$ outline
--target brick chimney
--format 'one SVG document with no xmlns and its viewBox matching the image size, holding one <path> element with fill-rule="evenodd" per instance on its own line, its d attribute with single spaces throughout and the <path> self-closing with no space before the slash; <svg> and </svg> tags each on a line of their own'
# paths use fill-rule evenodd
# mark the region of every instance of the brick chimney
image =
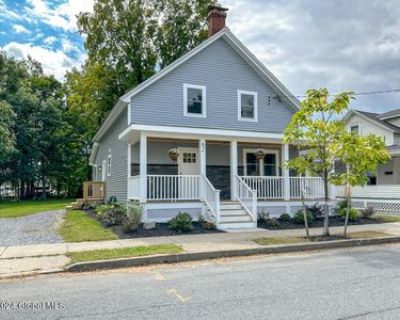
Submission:
<svg viewBox="0 0 400 320">
<path fill-rule="evenodd" d="M 227 14 L 228 8 L 224 8 L 220 3 L 216 2 L 208 7 L 208 37 L 210 37 L 215 34 L 222 30 L 225 26 L 225 22 Z"/>
</svg>

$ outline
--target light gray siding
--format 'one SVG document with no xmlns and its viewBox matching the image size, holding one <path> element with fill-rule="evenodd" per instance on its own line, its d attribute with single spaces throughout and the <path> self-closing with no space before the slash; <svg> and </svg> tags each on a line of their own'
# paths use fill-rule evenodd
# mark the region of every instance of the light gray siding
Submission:
<svg viewBox="0 0 400 320">
<path fill-rule="evenodd" d="M 103 160 L 107 160 L 109 154 L 111 154 L 112 159 L 111 164 L 111 175 L 106 177 L 106 199 L 112 196 L 116 197 L 118 201 L 123 202 L 127 201 L 127 195 L 128 161 L 127 157 L 128 153 L 128 149 L 127 142 L 119 140 L 118 136 L 127 126 L 127 115 L 126 110 L 119 115 L 119 116 L 100 141 L 95 163 L 99 169 L 102 165 Z M 101 173 L 98 169 L 98 181 L 102 178 Z"/>
<path fill-rule="evenodd" d="M 136 124 L 159 125 L 168 125 L 242 130 L 251 131 L 282 133 L 294 111 L 274 97 L 276 94 L 231 46 L 221 38 L 161 79 L 131 99 L 131 121 Z M 183 83 L 206 86 L 206 92 L 207 114 L 206 118 L 184 116 L 183 97 Z M 258 92 L 258 122 L 238 121 L 238 90 Z"/>
</svg>

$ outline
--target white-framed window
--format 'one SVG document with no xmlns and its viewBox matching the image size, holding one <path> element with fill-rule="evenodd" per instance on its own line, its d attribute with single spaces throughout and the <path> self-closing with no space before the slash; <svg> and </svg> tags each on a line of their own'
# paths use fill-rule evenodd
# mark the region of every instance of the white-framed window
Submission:
<svg viewBox="0 0 400 320">
<path fill-rule="evenodd" d="M 243 156 L 244 176 L 279 176 L 279 162 L 280 164 L 279 152 L 278 150 L 274 150 L 260 149 L 265 153 L 262 159 L 257 160 L 254 153 L 258 149 L 249 149 L 245 148 L 247 149 L 243 149 Z"/>
<path fill-rule="evenodd" d="M 94 166 L 93 164 L 93 180 L 96 181 L 97 181 L 98 177 L 98 168 L 96 163 Z"/>
<path fill-rule="evenodd" d="M 241 121 L 255 121 L 255 123 L 258 119 L 258 97 L 257 92 L 249 91 L 238 90 L 238 120 Z"/>
<path fill-rule="evenodd" d="M 107 160 L 107 176 L 111 176 L 112 159 L 112 156 L 113 155 L 109 154 Z"/>
<path fill-rule="evenodd" d="M 183 95 L 184 99 L 183 103 L 184 107 L 184 116 L 202 117 L 206 117 L 206 86 L 187 84 L 183 84 Z"/>
<path fill-rule="evenodd" d="M 349 125 L 348 128 L 349 128 L 349 132 L 357 134 L 360 134 L 360 125 L 358 124 L 352 124 L 354 125 Z"/>
</svg>

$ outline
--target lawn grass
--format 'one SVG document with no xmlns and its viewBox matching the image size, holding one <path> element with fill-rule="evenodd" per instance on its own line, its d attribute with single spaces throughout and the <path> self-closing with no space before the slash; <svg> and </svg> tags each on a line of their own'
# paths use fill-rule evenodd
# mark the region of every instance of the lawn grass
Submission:
<svg viewBox="0 0 400 320">
<path fill-rule="evenodd" d="M 264 237 L 262 238 L 254 239 L 253 241 L 258 244 L 267 246 L 270 245 L 278 245 L 289 244 L 304 243 L 322 241 L 317 237 L 310 239 L 305 238 L 307 237 Z M 370 238 L 387 237 L 391 235 L 384 232 L 376 231 L 359 231 L 353 232 L 348 233 L 347 239 L 355 239 Z M 338 240 L 334 235 L 331 240 Z"/>
<path fill-rule="evenodd" d="M 159 245 L 155 245 L 123 248 L 94 250 L 90 251 L 74 252 L 68 254 L 71 260 L 71 263 L 90 261 L 105 260 L 123 258 L 131 257 L 152 255 L 161 254 L 171 254 L 183 252 L 182 248 L 174 244 L 161 244 Z"/>
<path fill-rule="evenodd" d="M 51 199 L 47 200 L 23 200 L 19 202 L 13 201 L 4 201 L 0 202 L 0 218 L 10 218 L 21 217 L 41 212 L 55 210 L 63 209 L 66 205 L 71 203 L 74 200 L 70 199 Z"/>
<path fill-rule="evenodd" d="M 370 217 L 378 222 L 390 223 L 395 222 L 400 222 L 400 215 L 396 215 L 380 214 L 376 214 Z"/>
<path fill-rule="evenodd" d="M 59 230 L 59 233 L 63 239 L 67 242 L 99 241 L 106 240 L 114 240 L 119 238 L 111 231 L 106 229 L 96 220 L 88 216 L 85 212 L 81 211 L 67 211 L 66 215 L 65 220 Z"/>
</svg>

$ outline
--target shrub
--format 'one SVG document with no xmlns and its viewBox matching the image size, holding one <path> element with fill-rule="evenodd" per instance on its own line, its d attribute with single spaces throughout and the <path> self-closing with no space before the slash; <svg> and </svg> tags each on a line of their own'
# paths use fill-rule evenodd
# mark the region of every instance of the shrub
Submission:
<svg viewBox="0 0 400 320">
<path fill-rule="evenodd" d="M 118 202 L 116 197 L 115 196 L 111 196 L 107 202 L 107 204 L 112 205 L 117 203 Z"/>
<path fill-rule="evenodd" d="M 361 210 L 361 216 L 364 218 L 370 218 L 374 213 L 374 209 L 372 207 L 368 207 L 365 209 Z"/>
<path fill-rule="evenodd" d="M 201 224 L 206 221 L 202 214 L 200 213 L 198 217 L 198 223 Z"/>
<path fill-rule="evenodd" d="M 296 212 L 292 220 L 293 220 L 294 223 L 299 224 L 303 224 L 305 223 L 304 218 L 304 214 L 302 209 Z M 314 217 L 312 213 L 310 211 L 306 210 L 306 214 L 308 223 L 310 223 L 314 221 Z"/>
<path fill-rule="evenodd" d="M 335 213 L 338 215 L 340 215 L 340 211 L 345 208 L 347 208 L 347 200 L 342 200 L 338 202 L 335 208 Z"/>
<path fill-rule="evenodd" d="M 269 219 L 265 222 L 267 227 L 271 228 L 275 228 L 280 226 L 280 224 L 277 218 L 272 218 L 270 219 Z"/>
<path fill-rule="evenodd" d="M 201 224 L 203 229 L 208 230 L 214 230 L 216 229 L 216 225 L 214 223 L 207 221 L 203 221 Z"/>
<path fill-rule="evenodd" d="M 123 220 L 122 224 L 126 232 L 131 232 L 135 230 L 140 226 L 142 219 L 143 211 L 143 207 L 139 205 L 129 205 L 127 209 L 126 215 L 124 219 Z"/>
<path fill-rule="evenodd" d="M 316 203 L 312 206 L 307 206 L 306 209 L 308 211 L 313 215 L 314 219 L 319 218 L 323 216 L 323 209 L 319 203 Z"/>
<path fill-rule="evenodd" d="M 354 209 L 355 208 L 350 208 L 349 213 L 349 220 L 352 221 L 357 220 L 358 216 L 359 216 L 358 210 Z M 341 209 L 340 209 L 338 213 L 338 216 L 344 219 L 345 219 L 346 215 L 346 207 Z"/>
<path fill-rule="evenodd" d="M 269 213 L 264 211 L 264 209 L 262 212 L 258 214 L 257 221 L 259 223 L 266 223 L 269 219 L 270 221 Z"/>
<path fill-rule="evenodd" d="M 112 225 L 121 224 L 126 214 L 126 208 L 123 204 L 115 203 L 113 204 L 107 204 L 99 205 L 96 209 L 97 217 L 107 225 Z"/>
<path fill-rule="evenodd" d="M 286 223 L 290 221 L 291 220 L 291 216 L 289 215 L 290 214 L 284 213 L 280 215 L 279 219 L 281 222 L 285 222 Z"/>
<path fill-rule="evenodd" d="M 178 215 L 173 218 L 168 222 L 169 228 L 178 232 L 188 232 L 192 230 L 193 228 L 192 222 L 192 218 L 189 213 L 184 212 L 180 212 Z"/>
</svg>

